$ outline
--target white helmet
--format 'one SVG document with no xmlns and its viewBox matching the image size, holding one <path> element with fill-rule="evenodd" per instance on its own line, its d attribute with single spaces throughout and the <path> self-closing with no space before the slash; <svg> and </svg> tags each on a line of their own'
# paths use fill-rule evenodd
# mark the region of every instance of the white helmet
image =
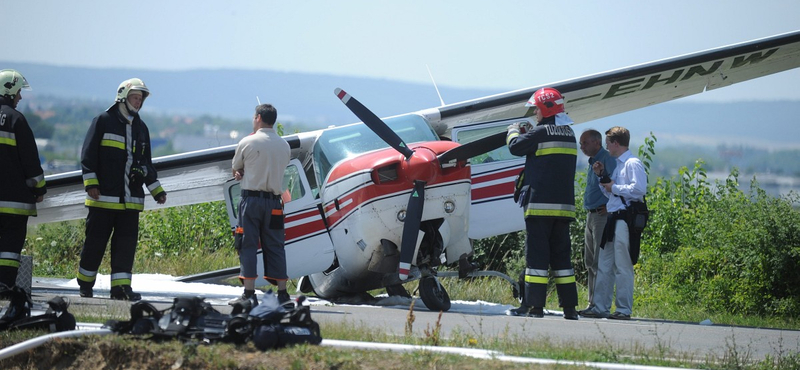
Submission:
<svg viewBox="0 0 800 370">
<path fill-rule="evenodd" d="M 18 71 L 11 69 L 5 69 L 0 71 L 0 95 L 7 96 L 12 99 L 15 99 L 20 89 L 31 90 L 30 86 L 24 77 Z"/>
<path fill-rule="evenodd" d="M 131 91 L 142 91 L 142 104 L 149 95 L 149 90 L 141 79 L 137 78 L 131 78 L 131 79 L 124 81 L 119 85 L 116 96 L 116 102 L 126 102 L 128 95 Z"/>
</svg>

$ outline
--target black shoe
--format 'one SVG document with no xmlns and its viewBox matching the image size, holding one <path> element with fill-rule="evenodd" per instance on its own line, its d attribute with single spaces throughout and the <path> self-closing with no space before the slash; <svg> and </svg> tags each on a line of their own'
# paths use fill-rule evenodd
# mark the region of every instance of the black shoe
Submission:
<svg viewBox="0 0 800 370">
<path fill-rule="evenodd" d="M 589 304 L 585 309 L 577 311 L 579 315 L 583 316 L 584 313 L 588 311 L 590 311 L 596 306 L 593 304 Z"/>
<path fill-rule="evenodd" d="M 93 289 L 90 287 L 81 287 L 79 291 L 80 291 L 80 297 L 91 298 L 93 297 Z"/>
<path fill-rule="evenodd" d="M 520 316 L 540 318 L 544 318 L 543 308 L 539 307 L 533 307 L 533 308 L 523 305 L 518 308 L 506 310 L 506 315 L 511 316 Z"/>
<path fill-rule="evenodd" d="M 570 320 L 578 320 L 578 313 L 574 307 L 565 307 L 563 310 L 563 315 L 565 319 Z"/>
<path fill-rule="evenodd" d="M 285 291 L 279 291 L 277 296 L 279 304 L 283 305 L 291 300 L 291 298 L 289 294 Z"/>
<path fill-rule="evenodd" d="M 585 310 L 581 311 L 580 316 L 582 316 L 588 318 L 607 318 L 609 317 L 607 313 L 603 314 L 598 312 L 593 309 L 588 309 L 590 310 Z"/>
<path fill-rule="evenodd" d="M 120 286 L 116 286 L 111 288 L 110 293 L 110 298 L 116 300 L 137 301 L 141 300 L 141 294 L 133 292 L 131 287 L 128 285 L 124 285 Z"/>
<path fill-rule="evenodd" d="M 228 305 L 234 306 L 239 305 L 246 306 L 244 305 L 249 305 L 253 308 L 259 304 L 257 298 L 255 294 L 248 296 L 246 294 L 242 294 L 241 296 L 235 299 L 228 301 Z"/>
<path fill-rule="evenodd" d="M 627 314 L 622 313 L 618 311 L 616 311 L 608 317 L 609 319 L 618 320 L 630 320 L 631 318 L 631 316 Z"/>
<path fill-rule="evenodd" d="M 230 315 L 247 314 L 254 308 L 259 305 L 257 298 L 255 293 L 249 296 L 243 294 L 238 298 L 230 301 L 227 303 L 233 307 Z"/>
</svg>

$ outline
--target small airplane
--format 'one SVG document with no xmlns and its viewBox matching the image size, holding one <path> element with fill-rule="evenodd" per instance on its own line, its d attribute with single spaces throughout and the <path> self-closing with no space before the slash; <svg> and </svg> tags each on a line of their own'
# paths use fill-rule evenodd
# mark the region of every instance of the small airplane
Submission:
<svg viewBox="0 0 800 370">
<path fill-rule="evenodd" d="M 334 93 L 362 122 L 285 136 L 292 149 L 292 159 L 284 174 L 284 191 L 287 261 L 290 278 L 299 278 L 299 289 L 331 300 L 385 287 L 389 295 L 409 296 L 402 284 L 419 279 L 419 292 L 424 304 L 431 310 L 446 311 L 450 308 L 450 297 L 439 282 L 438 266 L 458 265 L 460 275 L 477 275 L 468 259 L 472 252 L 472 240 L 525 229 L 521 209 L 513 202 L 514 178 L 524 165 L 524 158 L 511 155 L 505 145 L 505 128 L 512 123 L 537 124 L 525 104 L 535 91 L 545 86 L 557 88 L 565 98 L 566 113 L 578 124 L 800 67 L 800 31 L 788 33 L 582 77 L 547 84 L 381 119 L 344 90 L 336 89 Z M 170 203 L 160 206 L 148 198 L 147 209 L 214 201 L 224 199 L 232 227 L 236 227 L 240 189 L 237 181 L 230 179 L 230 164 L 236 145 L 154 158 L 162 185 L 170 194 Z M 83 184 L 80 171 L 47 176 L 48 195 L 39 206 L 39 217 L 30 219 L 33 224 L 85 217 Z M 190 280 L 238 273 L 237 267 L 184 278 Z"/>
</svg>

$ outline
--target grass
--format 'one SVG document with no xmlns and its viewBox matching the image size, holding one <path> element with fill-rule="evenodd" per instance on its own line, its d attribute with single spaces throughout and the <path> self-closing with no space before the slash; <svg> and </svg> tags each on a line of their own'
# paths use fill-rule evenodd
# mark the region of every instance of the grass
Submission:
<svg viewBox="0 0 800 370">
<path fill-rule="evenodd" d="M 332 347 L 302 345 L 273 351 L 261 352 L 250 343 L 239 345 L 220 343 L 213 345 L 174 341 L 154 342 L 131 336 L 108 335 L 100 337 L 91 336 L 54 341 L 22 354 L 0 361 L 0 369 L 33 369 L 48 368 L 71 369 L 112 368 L 141 368 L 164 369 L 171 368 L 218 369 L 405 369 L 409 367 L 431 369 L 547 369 L 588 368 L 579 366 L 522 364 L 493 360 L 482 360 L 469 357 L 428 352 L 401 353 L 372 350 L 339 349 Z M 753 361 L 745 354 L 737 353 L 734 346 L 719 357 L 700 357 L 674 352 L 664 345 L 650 350 L 635 346 L 612 346 L 605 343 L 572 342 L 565 343 L 554 338 L 545 337 L 532 341 L 528 338 L 506 335 L 486 337 L 474 333 L 454 332 L 447 338 L 437 337 L 436 328 L 427 328 L 422 336 L 404 335 L 393 335 L 381 329 L 367 326 L 361 322 L 345 320 L 339 322 L 322 324 L 322 332 L 326 339 L 378 342 L 417 345 L 432 345 L 487 349 L 514 356 L 584 362 L 608 362 L 644 366 L 687 367 L 709 369 L 800 369 L 800 353 L 787 351 L 761 361 Z M 47 333 L 41 331 L 0 332 L 0 348 Z"/>
<path fill-rule="evenodd" d="M 251 343 L 244 345 L 218 344 L 210 346 L 172 341 L 157 343 L 125 336 L 85 337 L 61 340 L 0 362 L 1 369 L 28 369 L 51 368 L 65 369 L 94 368 L 101 362 L 105 368 L 128 368 L 259 369 L 263 368 L 286 369 L 404 369 L 410 366 L 429 369 L 563 369 L 569 366 L 520 364 L 425 352 L 413 354 L 310 346 L 300 346 L 274 351 L 260 352 Z M 410 330 L 397 334 L 381 328 L 370 327 L 362 322 L 346 320 L 320 323 L 324 339 L 473 348 L 498 351 L 506 355 L 571 361 L 608 362 L 646 366 L 688 367 L 710 369 L 800 369 L 800 353 L 797 348 L 781 351 L 778 356 L 755 361 L 746 353 L 737 352 L 735 343 L 721 356 L 701 356 L 673 351 L 668 343 L 654 348 L 644 348 L 636 345 L 614 346 L 604 342 L 565 342 L 556 337 L 540 337 L 535 341 L 506 332 L 495 335 L 484 335 L 480 327 L 455 330 L 443 336 L 438 321 L 419 332 Z M 478 278 L 466 280 L 448 278 L 441 280 L 454 300 L 478 299 L 506 304 L 516 303 L 507 281 L 495 278 Z M 101 314 L 87 306 L 76 305 L 71 310 L 79 322 L 104 322 L 110 319 L 129 320 L 128 304 L 121 302 L 112 302 Z M 26 330 L 22 332 L 0 332 L 0 348 L 46 333 Z M 755 321 L 760 326 L 786 327 L 786 322 Z M 551 293 L 548 308 L 559 309 Z M 406 285 L 409 291 L 416 289 L 416 281 Z M 731 317 L 733 321 L 744 323 L 747 318 Z M 673 312 L 673 320 L 688 319 Z M 637 307 L 638 312 L 649 312 L 646 307 Z M 725 317 L 713 318 L 721 322 Z"/>
</svg>

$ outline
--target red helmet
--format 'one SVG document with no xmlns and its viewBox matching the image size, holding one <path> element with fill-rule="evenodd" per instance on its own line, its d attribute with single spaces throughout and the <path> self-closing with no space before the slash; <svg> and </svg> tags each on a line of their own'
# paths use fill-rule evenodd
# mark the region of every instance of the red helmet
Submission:
<svg viewBox="0 0 800 370">
<path fill-rule="evenodd" d="M 536 91 L 526 104 L 526 107 L 535 106 L 541 111 L 543 117 L 548 117 L 553 116 L 564 111 L 564 100 L 560 92 L 553 88 L 546 87 Z"/>
</svg>

